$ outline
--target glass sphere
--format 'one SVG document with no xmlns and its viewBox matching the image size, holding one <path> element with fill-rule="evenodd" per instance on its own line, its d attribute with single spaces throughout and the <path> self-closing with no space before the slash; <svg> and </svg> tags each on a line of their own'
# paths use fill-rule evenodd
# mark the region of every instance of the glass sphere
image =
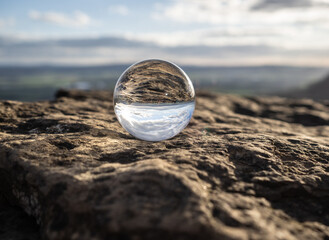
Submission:
<svg viewBox="0 0 329 240">
<path fill-rule="evenodd" d="M 139 62 L 131 66 L 121 75 L 116 84 L 114 91 L 114 110 L 118 120 L 124 129 L 137 138 L 149 141 L 162 141 L 173 137 L 182 131 L 188 124 L 194 111 L 195 105 L 195 94 L 192 82 L 182 69 L 172 63 L 162 60 L 152 59 Z"/>
</svg>

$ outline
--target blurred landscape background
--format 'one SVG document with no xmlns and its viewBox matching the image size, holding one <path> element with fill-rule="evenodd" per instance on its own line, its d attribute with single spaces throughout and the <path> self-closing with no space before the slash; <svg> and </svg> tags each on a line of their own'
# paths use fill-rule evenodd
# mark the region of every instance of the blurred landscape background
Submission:
<svg viewBox="0 0 329 240">
<path fill-rule="evenodd" d="M 197 89 L 248 95 L 279 95 L 291 97 L 305 97 L 321 99 L 329 99 L 329 0 L 210 0 L 122 1 L 80 0 L 64 1 L 20 0 L 16 1 L 2 0 L 0 4 L 0 99 L 31 101 L 52 99 L 58 88 L 96 89 L 112 89 L 121 73 L 132 64 L 138 61 L 150 58 L 159 58 L 177 63 L 188 74 Z"/>
</svg>

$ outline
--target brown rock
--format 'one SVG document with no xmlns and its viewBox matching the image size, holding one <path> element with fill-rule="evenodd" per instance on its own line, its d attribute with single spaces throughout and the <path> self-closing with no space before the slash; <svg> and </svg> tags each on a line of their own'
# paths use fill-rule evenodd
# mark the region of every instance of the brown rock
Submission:
<svg viewBox="0 0 329 240">
<path fill-rule="evenodd" d="M 7 200 L 0 195 L 0 240 L 36 240 L 40 239 L 39 235 L 38 227 L 33 217 L 28 216 L 20 207 L 10 205 Z M 1 185 L 4 183 L 0 183 L 0 187 Z M 2 176 L 0 178 L 2 181 Z"/>
<path fill-rule="evenodd" d="M 170 140 L 154 143 L 141 141 L 133 138 L 118 124 L 114 115 L 112 101 L 108 92 L 69 92 L 62 90 L 54 102 L 25 103 L 6 101 L 0 103 L 0 165 L 3 181 L 0 189 L 9 201 L 21 207 L 39 223 L 43 239 L 236 239 L 328 239 L 329 234 L 329 107 L 325 103 L 306 100 L 291 100 L 280 98 L 245 98 L 236 96 L 201 93 L 197 94 L 197 104 L 194 116 L 190 124 L 181 134 Z"/>
</svg>

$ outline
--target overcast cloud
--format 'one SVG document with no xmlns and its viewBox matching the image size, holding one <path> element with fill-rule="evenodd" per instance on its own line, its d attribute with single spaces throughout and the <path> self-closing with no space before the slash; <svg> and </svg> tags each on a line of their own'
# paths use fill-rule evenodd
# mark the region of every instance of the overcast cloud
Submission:
<svg viewBox="0 0 329 240">
<path fill-rule="evenodd" d="M 62 13 L 56 12 L 41 12 L 33 10 L 29 12 L 29 17 L 34 20 L 37 21 L 46 22 L 60 25 L 65 27 L 66 26 L 73 27 L 71 26 L 78 27 L 85 26 L 90 24 L 91 20 L 89 16 L 86 14 L 80 11 L 74 11 L 71 15 L 67 15 Z"/>
<path fill-rule="evenodd" d="M 3 0 L 0 4 L 0 64 L 41 64 L 45 63 L 68 64 L 86 64 L 129 63 L 146 58 L 165 58 L 179 63 L 201 65 L 251 65 L 262 64 L 314 65 L 329 66 L 329 0 L 169 0 L 165 0 L 157 3 L 150 1 L 128 1 L 123 4 L 113 1 L 93 2 L 78 0 L 71 0 L 69 5 L 61 1 L 54 2 L 38 0 L 32 1 L 26 0 L 30 9 L 22 5 L 16 5 L 9 0 Z M 11 8 L 5 9 L 11 4 Z"/>
<path fill-rule="evenodd" d="M 288 8 L 302 8 L 309 7 L 313 6 L 313 2 L 310 0 L 265 0 L 261 0 L 252 7 L 253 10 L 269 10 L 273 11 Z"/>
<path fill-rule="evenodd" d="M 176 0 L 170 5 L 158 5 L 157 10 L 153 15 L 154 19 L 159 19 L 183 23 L 196 23 L 209 24 L 210 27 L 198 32 L 203 32 L 202 37 L 198 34 L 191 34 L 191 36 L 199 36 L 194 39 L 188 39 L 185 43 L 189 44 L 194 42 L 199 45 L 201 40 L 206 45 L 246 44 L 253 45 L 261 44 L 292 49 L 327 48 L 329 47 L 329 14 L 329 3 L 324 0 L 291 0 L 287 1 L 279 0 L 253 0 L 245 1 L 237 0 L 221 1 L 211 0 L 207 1 L 197 0 Z M 170 44 L 185 44 L 179 34 L 175 34 L 173 39 L 166 41 L 162 38 L 158 38 L 158 43 L 163 44 L 168 41 Z M 155 33 L 152 39 L 156 40 Z"/>
<path fill-rule="evenodd" d="M 105 38 L 93 38 L 46 40 L 34 40 L 32 41 L 16 39 L 0 39 L 0 64 L 18 64 L 22 65 L 53 64 L 60 65 L 64 64 L 71 65 L 88 65 L 109 64 L 132 63 L 142 59 L 153 58 L 159 58 L 166 59 L 181 64 L 210 66 L 223 65 L 295 65 L 328 66 L 329 58 L 329 49 L 313 50 L 285 50 L 265 45 L 236 45 L 214 46 L 199 45 L 187 46 L 163 46 L 150 42 L 135 41 L 123 38 L 103 37 Z"/>
</svg>

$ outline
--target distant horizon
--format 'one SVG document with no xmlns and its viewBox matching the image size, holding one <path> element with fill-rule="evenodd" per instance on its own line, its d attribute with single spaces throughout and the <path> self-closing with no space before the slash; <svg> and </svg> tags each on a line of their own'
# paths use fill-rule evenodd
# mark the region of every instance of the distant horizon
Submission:
<svg viewBox="0 0 329 240">
<path fill-rule="evenodd" d="M 126 63 L 122 64 L 106 64 L 90 66 L 73 65 L 51 65 L 47 64 L 37 65 L 22 65 L 0 66 L 0 98 L 5 99 L 31 101 L 37 100 L 50 99 L 55 93 L 60 88 L 97 89 L 113 89 L 119 77 L 132 63 Z M 194 84 L 196 89 L 209 89 L 216 91 L 230 92 L 240 94 L 258 94 L 277 93 L 285 91 L 288 89 L 296 89 L 304 87 L 312 83 L 320 81 L 325 77 L 328 76 L 329 68 L 318 67 L 277 65 L 241 66 L 206 66 L 184 65 L 178 64 L 186 73 Z"/>
<path fill-rule="evenodd" d="M 89 68 L 112 67 L 116 67 L 114 66 L 121 67 L 126 66 L 128 67 L 140 61 L 134 62 L 107 63 L 101 64 L 58 64 L 54 63 L 32 64 L 0 64 L 0 68 L 82 68 L 84 67 Z M 320 65 L 298 65 L 278 64 L 274 64 L 246 65 L 242 64 L 238 65 L 224 65 L 226 64 L 218 65 L 213 65 L 205 64 L 207 65 L 187 64 L 177 64 L 177 62 L 172 62 L 181 67 L 204 68 L 259 68 L 266 67 L 299 68 L 319 68 L 323 69 L 328 68 L 329 72 L 329 65 L 324 66 Z M 158 59 L 169 61 L 170 60 L 159 58 L 153 58 Z M 142 61 L 147 59 L 141 59 Z"/>
</svg>

